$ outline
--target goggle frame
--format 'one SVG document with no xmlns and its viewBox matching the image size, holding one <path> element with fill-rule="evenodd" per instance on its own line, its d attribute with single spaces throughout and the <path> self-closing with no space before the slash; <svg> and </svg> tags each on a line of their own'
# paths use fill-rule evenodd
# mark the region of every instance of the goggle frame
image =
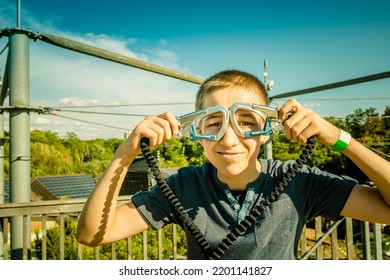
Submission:
<svg viewBox="0 0 390 280">
<path fill-rule="evenodd" d="M 202 140 L 219 141 L 225 134 L 228 128 L 230 122 L 233 128 L 237 133 L 240 136 L 244 138 L 248 138 L 261 135 L 268 135 L 282 133 L 284 128 L 282 123 L 278 117 L 278 111 L 277 109 L 253 103 L 252 104 L 246 103 L 235 103 L 228 109 L 221 105 L 204 108 L 181 116 L 176 117 L 180 124 L 180 130 L 178 135 L 176 135 L 177 138 L 186 137 L 190 138 L 192 140 Z M 260 130 L 247 131 L 245 132 L 240 129 L 235 114 L 237 110 L 248 110 L 260 115 L 264 120 L 264 128 Z M 204 135 L 199 133 L 197 128 L 202 119 L 207 116 L 216 113 L 222 113 L 222 122 L 220 131 L 217 135 L 209 134 Z"/>
</svg>

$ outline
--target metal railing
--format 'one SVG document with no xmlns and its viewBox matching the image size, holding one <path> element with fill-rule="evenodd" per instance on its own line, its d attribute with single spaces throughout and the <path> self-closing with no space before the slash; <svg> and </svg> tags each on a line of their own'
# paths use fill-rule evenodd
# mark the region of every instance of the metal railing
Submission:
<svg viewBox="0 0 390 280">
<path fill-rule="evenodd" d="M 71 221 L 77 222 L 78 217 L 85 203 L 86 199 L 70 199 L 68 200 L 38 201 L 29 203 L 9 203 L 0 205 L 0 229 L 1 227 L 3 245 L 2 250 L 3 254 L 0 258 L 5 260 L 10 259 L 11 251 L 9 244 L 10 236 L 10 219 L 14 217 L 22 217 L 23 221 L 23 248 L 21 248 L 24 260 L 33 258 L 37 258 L 37 254 L 32 254 L 31 249 L 31 238 L 34 234 L 31 223 L 35 223 L 35 228 L 38 228 L 41 243 L 40 250 L 40 259 L 44 260 L 48 259 L 48 243 L 54 240 L 49 240 L 48 233 L 50 229 L 49 225 L 55 223 L 55 227 L 59 228 L 59 236 L 58 243 L 55 247 L 59 249 L 58 259 L 62 260 L 66 259 L 66 250 L 68 249 L 65 243 L 65 238 L 71 238 L 77 245 L 77 256 L 75 259 L 83 260 L 83 247 L 88 247 L 76 242 L 75 231 L 69 234 L 66 230 L 66 222 Z M 183 257 L 177 254 L 177 226 L 172 224 L 172 248 L 169 249 L 173 252 L 168 259 L 180 259 Z M 147 230 L 140 234 L 142 241 L 142 255 L 141 259 L 149 259 L 148 250 L 149 252 Z M 162 235 L 163 231 L 167 229 L 157 231 L 157 259 L 163 259 L 163 249 Z M 123 240 L 126 243 L 127 249 L 124 259 L 133 259 L 132 248 L 131 244 L 134 237 L 130 237 Z M 109 259 L 117 259 L 116 245 L 118 242 L 109 244 L 111 251 Z M 93 259 L 101 259 L 100 254 L 100 246 L 94 248 Z M 121 196 L 118 200 L 118 204 L 122 204 L 130 201 L 130 196 Z"/>
<path fill-rule="evenodd" d="M 50 252 L 48 243 L 58 242 L 55 247 L 60 249 L 56 259 L 69 259 L 67 252 L 68 248 L 64 239 L 71 238 L 77 245 L 77 255 L 74 259 L 83 259 L 83 252 L 87 247 L 76 242 L 75 232 L 66 232 L 66 221 L 76 221 L 85 203 L 85 199 L 71 199 L 69 200 L 39 201 L 27 203 L 9 203 L 0 205 L 0 225 L 2 229 L 3 254 L 0 258 L 6 260 L 10 258 L 9 233 L 10 219 L 14 217 L 22 217 L 23 223 L 23 245 L 22 252 L 24 260 L 38 257 L 31 253 L 31 223 L 38 223 L 41 242 L 39 259 L 46 260 L 54 257 L 47 258 Z M 300 259 L 330 259 L 334 260 L 343 259 L 383 259 L 381 231 L 381 225 L 361 222 L 361 230 L 356 230 L 356 222 L 349 218 L 345 218 L 335 223 L 331 223 L 319 217 L 306 226 L 301 237 L 298 252 Z M 125 243 L 126 251 L 119 256 L 116 246 L 118 242 L 109 244 L 109 258 L 106 253 L 103 258 L 116 259 L 186 259 L 185 254 L 178 254 L 178 227 L 174 225 L 158 231 L 154 241 L 150 239 L 147 231 L 140 234 L 141 244 L 141 249 L 132 246 L 133 236 L 121 241 Z M 48 224 L 54 221 L 59 229 L 59 238 L 55 240 L 50 240 Z M 102 259 L 101 246 L 92 249 L 88 247 L 93 253 L 92 259 Z M 170 236 L 171 242 L 163 242 L 163 234 L 164 230 L 172 230 Z M 130 200 L 130 196 L 120 196 L 118 204 L 126 203 Z M 353 241 L 357 235 L 361 235 L 359 244 Z M 147 252 L 157 249 L 158 253 L 151 256 Z M 163 252 L 169 249 L 172 253 L 168 256 L 164 256 Z M 136 257 L 134 254 L 134 250 L 143 252 Z M 342 237 L 338 236 L 342 227 Z M 324 234 L 323 228 L 327 228 Z"/>
</svg>

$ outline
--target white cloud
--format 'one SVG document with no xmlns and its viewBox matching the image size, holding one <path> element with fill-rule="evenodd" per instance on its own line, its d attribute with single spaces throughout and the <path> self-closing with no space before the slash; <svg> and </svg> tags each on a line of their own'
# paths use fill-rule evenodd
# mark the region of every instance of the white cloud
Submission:
<svg viewBox="0 0 390 280">
<path fill-rule="evenodd" d="M 63 34 L 62 36 L 66 38 L 102 49 L 116 53 L 133 58 L 141 60 L 148 60 L 147 56 L 141 53 L 137 53 L 128 48 L 135 44 L 138 40 L 134 38 L 122 38 L 114 37 L 104 34 L 98 34 L 88 33 L 82 36 L 74 34 L 70 34 L 61 32 L 59 32 Z"/>
<path fill-rule="evenodd" d="M 168 42 L 164 39 L 160 39 L 160 44 L 164 46 L 165 44 L 166 46 Z"/>
<path fill-rule="evenodd" d="M 321 104 L 319 103 L 310 103 L 306 104 L 303 104 L 304 107 L 311 108 L 317 108 L 321 107 Z"/>
<path fill-rule="evenodd" d="M 39 126 L 41 126 L 58 125 L 61 123 L 57 121 L 52 121 L 47 118 L 39 116 L 34 118 L 34 125 Z"/>
<path fill-rule="evenodd" d="M 197 85 L 138 69 L 118 64 L 57 47 L 40 41 L 35 42 L 30 40 L 30 103 L 34 106 L 52 107 L 61 106 L 91 106 L 128 104 L 188 102 L 194 101 Z M 163 39 L 156 41 L 154 49 L 148 41 L 148 50 L 143 50 L 140 41 L 136 38 L 123 38 L 115 37 L 105 34 L 76 34 L 58 29 L 55 25 L 56 19 L 42 23 L 26 14 L 22 17 L 30 30 L 47 33 L 67 38 L 157 65 L 184 72 L 180 66 L 180 60 L 176 53 L 168 48 L 170 43 Z M 62 136 L 71 131 L 76 133 L 79 137 L 84 139 L 122 137 L 125 129 L 132 129 L 143 117 L 134 117 L 64 112 L 56 112 L 57 116 L 51 115 L 38 115 L 31 112 L 31 129 L 50 130 Z M 172 111 L 175 115 L 180 115 L 192 110 L 193 106 L 184 106 L 155 106 L 129 107 L 83 108 L 95 112 L 141 114 L 158 114 L 165 111 Z M 0 21 L 2 27 L 13 18 L 4 16 Z M 0 68 L 4 69 L 6 55 L 1 55 L 0 60 Z M 102 124 L 102 126 L 92 124 L 94 123 Z"/>
<path fill-rule="evenodd" d="M 90 106 L 109 105 L 119 105 L 119 102 L 115 102 L 108 100 L 109 101 L 94 99 L 84 99 L 77 97 L 67 97 L 62 99 L 57 102 L 61 105 L 70 106 Z"/>
</svg>

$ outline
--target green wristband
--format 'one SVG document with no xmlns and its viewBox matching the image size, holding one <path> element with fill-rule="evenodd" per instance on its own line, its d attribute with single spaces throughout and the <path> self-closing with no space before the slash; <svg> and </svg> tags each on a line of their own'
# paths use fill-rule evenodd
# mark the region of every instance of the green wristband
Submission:
<svg viewBox="0 0 390 280">
<path fill-rule="evenodd" d="M 331 146 L 332 149 L 338 151 L 343 151 L 349 146 L 351 139 L 351 135 L 347 132 L 343 131 L 345 130 L 340 129 L 340 134 L 339 138 L 335 144 Z"/>
</svg>

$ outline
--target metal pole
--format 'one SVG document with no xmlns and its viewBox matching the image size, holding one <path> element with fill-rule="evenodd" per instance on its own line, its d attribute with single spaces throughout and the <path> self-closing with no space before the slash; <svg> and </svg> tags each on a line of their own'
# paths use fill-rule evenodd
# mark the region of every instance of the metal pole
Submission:
<svg viewBox="0 0 390 280">
<path fill-rule="evenodd" d="M 4 145 L 5 141 L 4 132 L 4 116 L 2 111 L 0 114 L 0 204 L 3 204 L 5 202 L 4 171 Z M 3 79 L 0 78 L 0 105 L 2 106 L 4 105 L 4 101 L 8 95 L 8 69 L 9 53 L 8 53 L 6 62 L 5 66 L 4 75 Z M 4 255 L 4 245 L 3 234 L 7 231 L 3 227 L 3 221 L 1 217 L 0 222 L 0 259 L 8 259 Z"/>
<path fill-rule="evenodd" d="M 4 189 L 4 117 L 3 112 L 0 112 L 0 204 L 4 203 L 5 194 Z M 0 72 L 0 93 L 2 88 L 3 84 L 1 74 Z M 0 247 L 0 260 L 1 258 L 1 253 L 2 247 Z M 0 245 L 2 245 L 2 238 L 0 238 Z M 0 106 L 3 106 L 2 102 L 1 104 L 0 102 Z M 0 229 L 0 235 L 1 233 L 1 227 Z"/>
<path fill-rule="evenodd" d="M 271 136 L 265 143 L 263 146 L 264 146 L 264 158 L 267 159 L 272 159 L 273 157 L 273 150 L 272 152 L 273 148 Z"/>
<path fill-rule="evenodd" d="M 271 137 L 269 137 L 269 139 L 265 142 L 263 146 L 264 148 L 264 158 L 267 159 L 272 159 L 273 157 L 273 146 Z M 264 70 L 263 71 L 264 85 L 267 91 L 267 95 L 268 94 L 270 89 L 267 88 L 267 82 L 268 84 L 267 77 L 268 79 L 267 63 L 268 65 L 266 58 L 263 63 Z"/>
<path fill-rule="evenodd" d="M 375 257 L 376 260 L 383 260 L 382 244 L 381 231 L 381 225 L 377 223 L 374 223 L 373 226 L 374 245 Z"/>
<path fill-rule="evenodd" d="M 301 260 L 307 260 L 310 256 L 322 243 L 338 226 L 345 218 L 345 217 L 331 225 L 331 226 L 322 237 L 319 238 L 309 251 L 305 252 L 306 253 L 302 256 Z"/>
<path fill-rule="evenodd" d="M 5 195 L 4 190 L 4 160 L 4 117 L 2 112 L 0 112 L 0 204 L 3 204 L 4 202 Z M 4 259 L 3 253 L 4 255 L 3 244 L 4 246 L 3 239 L 4 230 L 3 227 L 3 221 L 1 217 L 0 220 L 0 260 Z M 0 91 L 1 93 L 2 85 L 2 80 L 0 75 Z"/>
<path fill-rule="evenodd" d="M 10 118 L 9 122 L 10 130 L 10 191 L 12 203 L 31 202 L 30 185 L 30 121 L 28 109 L 29 105 L 29 37 L 23 32 L 14 31 L 9 38 L 10 42 L 9 49 L 9 73 L 8 77 L 9 81 L 9 104 L 17 108 L 10 111 Z M 26 233 L 23 232 L 23 217 L 13 217 L 11 220 L 11 259 L 23 259 L 23 234 L 30 236 L 30 225 L 27 221 Z M 31 250 L 29 249 L 27 258 L 30 258 Z M 31 248 L 29 237 L 27 247 Z"/>
<path fill-rule="evenodd" d="M 369 226 L 370 228 L 370 223 L 366 221 L 362 221 L 362 234 L 363 252 L 363 256 L 365 260 L 371 260 L 371 246 L 370 235 L 370 231 Z"/>
<path fill-rule="evenodd" d="M 21 0 L 16 0 L 17 4 L 17 28 L 21 28 Z"/>
<path fill-rule="evenodd" d="M 92 46 L 85 44 L 72 40 L 49 34 L 40 34 L 38 38 L 44 42 L 67 49 L 85 54 L 107 60 L 141 69 L 185 81 L 197 84 L 201 84 L 204 80 L 204 79 L 187 74 L 186 74 L 173 70 L 153 64 L 122 55 Z"/>
</svg>

